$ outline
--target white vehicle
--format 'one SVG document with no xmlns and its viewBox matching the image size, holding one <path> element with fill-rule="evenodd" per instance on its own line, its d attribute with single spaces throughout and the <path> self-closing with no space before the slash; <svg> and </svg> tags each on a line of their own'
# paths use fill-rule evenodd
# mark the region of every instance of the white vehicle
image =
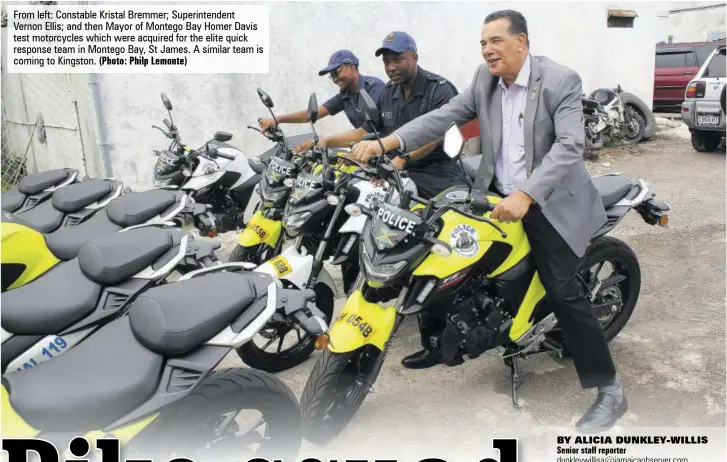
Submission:
<svg viewBox="0 0 727 462">
<path fill-rule="evenodd" d="M 690 128 L 692 145 L 694 149 L 700 152 L 709 152 L 716 151 L 725 135 L 725 90 L 726 72 L 725 45 L 719 45 L 708 57 L 693 80 L 688 84 L 681 112 L 682 120 Z"/>
</svg>

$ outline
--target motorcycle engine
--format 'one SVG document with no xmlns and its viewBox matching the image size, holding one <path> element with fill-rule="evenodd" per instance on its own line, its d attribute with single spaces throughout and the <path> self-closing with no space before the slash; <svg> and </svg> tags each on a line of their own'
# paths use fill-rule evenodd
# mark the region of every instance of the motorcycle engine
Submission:
<svg viewBox="0 0 727 462">
<path fill-rule="evenodd" d="M 503 305 L 501 301 L 497 301 L 485 293 L 475 290 L 470 293 L 455 300 L 455 307 L 446 314 L 446 326 L 441 339 L 441 359 L 444 364 L 451 365 L 457 361 L 457 357 L 465 354 L 472 360 L 492 348 L 498 334 L 498 329 L 509 319 L 509 315 L 498 307 Z"/>
</svg>

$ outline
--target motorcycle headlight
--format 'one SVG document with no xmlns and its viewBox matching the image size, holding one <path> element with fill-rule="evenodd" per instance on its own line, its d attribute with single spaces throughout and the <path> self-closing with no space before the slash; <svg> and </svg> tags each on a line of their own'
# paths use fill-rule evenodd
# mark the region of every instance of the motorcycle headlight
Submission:
<svg viewBox="0 0 727 462">
<path fill-rule="evenodd" d="M 363 269 L 367 279 L 381 284 L 385 284 L 389 280 L 396 276 L 406 267 L 408 262 L 404 260 L 394 263 L 377 265 L 375 266 L 372 264 L 371 259 L 366 250 L 365 246 L 362 246 L 362 255 Z"/>
<path fill-rule="evenodd" d="M 308 211 L 304 212 L 286 215 L 283 225 L 289 232 L 294 233 L 312 216 L 312 213 Z"/>
<path fill-rule="evenodd" d="M 262 201 L 274 203 L 284 197 L 287 191 L 285 190 L 274 192 L 269 191 L 265 188 L 262 188 L 261 195 Z"/>
</svg>

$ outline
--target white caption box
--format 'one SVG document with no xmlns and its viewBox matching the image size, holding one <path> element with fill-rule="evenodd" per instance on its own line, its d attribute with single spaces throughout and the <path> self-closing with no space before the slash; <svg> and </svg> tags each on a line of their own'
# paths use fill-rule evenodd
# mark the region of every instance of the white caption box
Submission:
<svg viewBox="0 0 727 462">
<path fill-rule="evenodd" d="M 223 5 L 182 6 L 134 5 L 42 6 L 8 6 L 8 73 L 269 73 L 269 11 L 267 6 Z"/>
</svg>

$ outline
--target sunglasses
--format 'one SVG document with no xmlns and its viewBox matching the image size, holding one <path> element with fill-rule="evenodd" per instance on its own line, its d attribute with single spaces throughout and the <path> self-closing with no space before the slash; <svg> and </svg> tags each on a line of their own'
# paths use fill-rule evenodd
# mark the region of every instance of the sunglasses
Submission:
<svg viewBox="0 0 727 462">
<path fill-rule="evenodd" d="M 329 74 L 329 78 L 334 82 L 336 82 L 340 77 L 339 73 L 340 67 L 336 69 L 331 71 Z"/>
</svg>

